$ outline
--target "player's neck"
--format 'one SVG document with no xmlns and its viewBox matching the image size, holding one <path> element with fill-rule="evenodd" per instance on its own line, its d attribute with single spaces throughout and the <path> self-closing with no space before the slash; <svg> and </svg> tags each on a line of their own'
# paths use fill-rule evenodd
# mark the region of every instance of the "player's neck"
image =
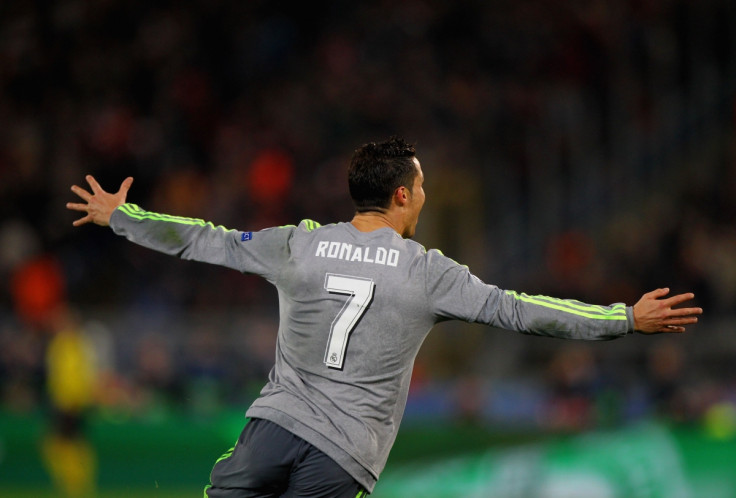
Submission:
<svg viewBox="0 0 736 498">
<path fill-rule="evenodd" d="M 400 234 L 400 227 L 395 218 L 395 216 L 392 216 L 390 211 L 383 212 L 375 211 L 368 211 L 356 213 L 350 223 L 362 232 L 370 232 L 382 228 L 390 228 Z"/>
</svg>

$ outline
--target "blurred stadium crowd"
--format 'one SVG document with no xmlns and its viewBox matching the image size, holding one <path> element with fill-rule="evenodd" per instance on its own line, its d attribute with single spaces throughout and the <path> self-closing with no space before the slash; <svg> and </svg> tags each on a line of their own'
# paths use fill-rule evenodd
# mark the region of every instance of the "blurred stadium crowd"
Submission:
<svg viewBox="0 0 736 498">
<path fill-rule="evenodd" d="M 69 186 L 90 173 L 111 191 L 128 175 L 136 177 L 128 199 L 150 210 L 206 219 L 233 228 L 253 230 L 311 218 L 324 224 L 352 217 L 345 176 L 347 161 L 356 145 L 397 134 L 416 144 L 426 177 L 427 204 L 416 239 L 466 264 L 483 280 L 507 288 L 596 302 L 635 301 L 641 293 L 662 286 L 694 292 L 708 316 L 684 338 L 630 338 L 598 346 L 530 338 L 458 324 L 438 327 L 419 358 L 407 417 L 466 417 L 573 428 L 656 413 L 682 420 L 696 420 L 714 406 L 736 401 L 736 375 L 727 357 L 736 351 L 733 305 L 736 298 L 736 134 L 736 6 L 726 0 L 507 2 L 432 0 L 290 3 L 216 0 L 181 2 L 59 0 L 54 2 L 4 2 L 0 8 L 0 272 L 3 281 L 0 314 L 0 406 L 19 412 L 44 406 L 45 344 L 58 327 L 60 307 L 70 311 L 95 348 L 101 388 L 95 401 L 110 409 L 145 414 L 175 407 L 197 411 L 244 405 L 262 383 L 271 363 L 277 323 L 276 294 L 265 281 L 226 270 L 174 260 L 134 246 L 97 227 L 72 228 Z"/>
</svg>

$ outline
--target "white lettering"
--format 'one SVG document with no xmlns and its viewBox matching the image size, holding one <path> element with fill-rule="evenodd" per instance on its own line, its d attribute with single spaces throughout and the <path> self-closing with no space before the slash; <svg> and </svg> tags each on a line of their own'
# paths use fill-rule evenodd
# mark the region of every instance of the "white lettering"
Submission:
<svg viewBox="0 0 736 498">
<path fill-rule="evenodd" d="M 343 261 L 370 263 L 397 267 L 400 253 L 397 249 L 388 249 L 384 247 L 357 247 L 349 243 L 330 241 L 318 241 L 315 256 L 318 257 L 345 260 Z M 373 256 L 370 254 L 372 249 L 376 250 Z"/>
<path fill-rule="evenodd" d="M 381 247 L 377 247 L 375 259 L 376 264 L 380 264 L 385 265 L 386 261 L 387 252 L 385 248 Z"/>
<path fill-rule="evenodd" d="M 330 258 L 336 258 L 338 254 L 340 246 L 340 243 L 336 242 L 330 242 L 329 245 L 327 252 L 327 257 Z"/>
<path fill-rule="evenodd" d="M 366 247 L 363 259 L 363 262 L 367 262 L 372 263 L 374 262 L 374 260 L 369 258 L 370 248 L 371 247 Z"/>
<path fill-rule="evenodd" d="M 342 243 L 338 257 L 338 259 L 347 260 L 349 259 L 350 253 L 352 249 L 352 244 Z"/>
</svg>

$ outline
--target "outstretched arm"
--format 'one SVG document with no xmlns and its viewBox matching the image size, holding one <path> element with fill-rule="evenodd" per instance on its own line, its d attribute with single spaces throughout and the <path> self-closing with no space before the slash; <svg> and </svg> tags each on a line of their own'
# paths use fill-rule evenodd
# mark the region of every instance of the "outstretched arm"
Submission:
<svg viewBox="0 0 736 498">
<path fill-rule="evenodd" d="M 660 288 L 643 295 L 637 303 L 633 306 L 635 331 L 649 334 L 658 333 L 680 333 L 685 332 L 685 325 L 697 323 L 697 315 L 702 314 L 702 308 L 697 307 L 681 308 L 673 308 L 676 306 L 694 298 L 694 294 L 688 293 L 676 295 L 668 298 L 664 298 L 669 292 L 669 288 Z"/>
<path fill-rule="evenodd" d="M 693 293 L 686 293 L 668 297 L 669 289 L 658 289 L 643 295 L 634 306 L 627 306 L 623 303 L 615 303 L 609 306 L 593 305 L 570 299 L 559 299 L 547 296 L 525 294 L 497 289 L 492 293 L 478 317 L 477 321 L 498 327 L 530 334 L 570 339 L 599 340 L 613 339 L 635 331 L 648 334 L 657 333 L 685 333 L 685 326 L 697 323 L 699 315 L 703 313 L 700 307 L 674 308 L 693 299 Z"/>
<path fill-rule="evenodd" d="M 73 222 L 73 226 L 80 226 L 91 222 L 101 226 L 109 226 L 110 218 L 114 210 L 121 205 L 125 203 L 128 191 L 133 182 L 133 177 L 128 177 L 123 181 L 117 193 L 109 193 L 103 190 L 93 176 L 87 174 L 86 179 L 90 186 L 92 193 L 76 185 L 71 186 L 71 190 L 81 198 L 86 203 L 67 203 L 66 207 L 71 210 L 84 212 L 88 213 L 85 216 Z"/>
<path fill-rule="evenodd" d="M 290 253 L 288 241 L 296 227 L 284 227 L 265 229 L 254 233 L 232 230 L 198 219 L 146 211 L 134 204 L 126 203 L 127 193 L 133 181 L 131 177 L 124 179 L 117 193 L 107 193 L 92 176 L 86 177 L 92 192 L 75 185 L 70 189 L 85 202 L 79 203 L 67 203 L 66 208 L 87 214 L 72 224 L 76 226 L 93 223 L 103 226 L 110 226 L 114 233 L 144 247 L 185 259 L 221 265 L 245 273 L 258 274 L 273 282 Z"/>
<path fill-rule="evenodd" d="M 644 294 L 634 306 L 628 306 L 624 303 L 615 303 L 607 306 L 590 304 L 570 299 L 560 299 L 549 296 L 520 293 L 484 283 L 463 267 L 436 251 L 427 251 L 428 266 L 427 289 L 438 320 L 457 319 L 487 324 L 498 328 L 536 335 L 569 339 L 592 340 L 606 340 L 624 336 L 634 331 L 648 334 L 659 333 L 684 333 L 687 325 L 695 324 L 703 311 L 700 307 L 678 307 L 694 299 L 694 294 L 690 293 L 668 296 L 670 289 L 662 288 Z"/>
</svg>

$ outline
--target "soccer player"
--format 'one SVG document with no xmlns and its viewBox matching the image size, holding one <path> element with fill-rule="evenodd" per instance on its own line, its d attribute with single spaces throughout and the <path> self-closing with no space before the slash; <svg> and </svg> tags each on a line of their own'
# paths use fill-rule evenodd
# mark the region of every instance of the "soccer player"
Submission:
<svg viewBox="0 0 736 498">
<path fill-rule="evenodd" d="M 425 337 L 436 322 L 453 319 L 475 322 L 529 334 L 588 340 L 614 339 L 632 333 L 684 332 L 687 325 L 696 323 L 701 308 L 674 308 L 695 297 L 690 293 L 667 297 L 669 289 L 658 289 L 643 295 L 633 307 L 620 303 L 606 306 L 515 292 L 484 283 L 462 265 L 411 240 L 425 199 L 423 173 L 413 145 L 394 137 L 384 142 L 364 144 L 354 152 L 348 168 L 348 187 L 357 211 L 352 220 L 323 226 L 307 219 L 294 226 L 271 228 L 255 232 L 230 230 L 200 220 L 150 212 L 125 201 L 133 178 L 126 178 L 116 194 L 105 192 L 91 175 L 86 177 L 92 192 L 74 185 L 72 189 L 85 203 L 68 203 L 67 208 L 87 213 L 73 224 L 79 226 L 92 222 L 106 227 L 136 243 L 181 258 L 222 265 L 246 273 L 260 275 L 278 288 L 280 318 L 274 366 L 260 395 L 247 410 L 248 421 L 236 445 L 215 463 L 206 497 L 361 497 L 372 491 L 385 464 L 402 419 L 414 360 Z"/>
</svg>

